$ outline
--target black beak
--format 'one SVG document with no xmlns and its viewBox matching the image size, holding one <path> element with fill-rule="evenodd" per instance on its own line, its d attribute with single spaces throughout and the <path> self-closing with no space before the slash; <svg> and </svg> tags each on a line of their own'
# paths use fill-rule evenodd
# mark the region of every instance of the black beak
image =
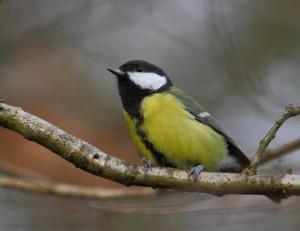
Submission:
<svg viewBox="0 0 300 231">
<path fill-rule="evenodd" d="M 120 77 L 124 76 L 125 73 L 123 72 L 118 68 L 111 68 L 113 69 L 107 68 L 108 72 L 109 70 L 110 72 L 118 77 Z"/>
</svg>

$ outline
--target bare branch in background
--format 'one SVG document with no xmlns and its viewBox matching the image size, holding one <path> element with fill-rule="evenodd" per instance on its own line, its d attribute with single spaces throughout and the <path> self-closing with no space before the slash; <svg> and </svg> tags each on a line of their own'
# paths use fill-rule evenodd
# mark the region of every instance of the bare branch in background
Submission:
<svg viewBox="0 0 300 231">
<path fill-rule="evenodd" d="M 261 165 L 274 159 L 282 156 L 286 154 L 290 153 L 295 150 L 300 148 L 300 139 L 296 139 L 296 140 L 290 142 L 278 147 L 271 150 L 266 150 L 265 154 L 262 157 L 259 163 L 259 165 Z"/>
<path fill-rule="evenodd" d="M 293 105 L 289 105 L 285 107 L 285 110 L 282 115 L 275 123 L 268 133 L 266 135 L 260 142 L 259 148 L 258 149 L 254 157 L 253 158 L 249 167 L 243 171 L 246 175 L 255 175 L 256 173 L 257 167 L 262 158 L 263 155 L 267 147 L 270 143 L 275 137 L 277 131 L 288 118 L 294 117 L 300 114 L 300 107 L 294 107 Z"/>
<path fill-rule="evenodd" d="M 25 138 L 36 142 L 47 148 L 68 161 L 72 163 L 77 167 L 92 174 L 103 177 L 127 186 L 146 186 L 154 188 L 166 188 L 194 192 L 203 192 L 219 196 L 227 194 L 247 194 L 276 195 L 300 195 L 300 175 L 252 175 L 228 173 L 202 172 L 195 183 L 190 180 L 187 170 L 182 170 L 170 168 L 152 167 L 145 176 L 143 170 L 143 166 L 139 166 L 114 157 L 99 150 L 86 142 L 75 137 L 65 132 L 51 124 L 39 118 L 24 111 L 20 108 L 10 106 L 0 102 L 0 126 L 10 129 L 20 134 Z M 286 110 L 291 111 L 294 107 L 288 106 Z M 282 124 L 284 120 L 275 122 Z"/>
<path fill-rule="evenodd" d="M 152 195 L 157 192 L 149 188 L 112 188 L 90 187 L 82 186 L 60 183 L 52 183 L 47 181 L 41 180 L 33 180 L 23 179 L 15 177 L 3 175 L 0 174 L 0 186 L 5 187 L 33 192 L 64 196 L 81 197 L 88 198 L 105 199 L 109 198 L 141 196 L 147 196 Z"/>
</svg>

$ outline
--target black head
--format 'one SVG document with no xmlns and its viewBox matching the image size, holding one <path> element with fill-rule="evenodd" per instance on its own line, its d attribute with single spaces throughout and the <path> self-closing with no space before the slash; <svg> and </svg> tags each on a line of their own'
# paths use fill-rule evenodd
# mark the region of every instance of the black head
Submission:
<svg viewBox="0 0 300 231">
<path fill-rule="evenodd" d="M 127 62 L 118 68 L 107 69 L 112 73 L 118 78 L 118 80 L 125 84 L 127 81 L 131 82 L 136 85 L 137 91 L 141 90 L 145 90 L 150 92 L 161 91 L 167 87 L 169 87 L 173 84 L 171 82 L 165 73 L 161 68 L 150 63 L 142 60 L 133 60 Z"/>
<path fill-rule="evenodd" d="M 139 105 L 143 98 L 151 94 L 162 92 L 166 91 L 173 85 L 171 81 L 160 67 L 154 65 L 148 62 L 141 60 L 132 60 L 134 61 L 129 61 L 119 67 L 120 68 L 107 69 L 116 76 L 118 81 L 119 94 L 120 94 L 124 108 L 128 113 L 128 105 L 137 104 L 139 108 Z"/>
<path fill-rule="evenodd" d="M 120 65 L 120 70 L 124 72 L 131 72 L 148 73 L 155 73 L 161 76 L 166 76 L 165 72 L 159 67 L 146 61 L 140 60 L 133 60 L 127 62 L 121 66 Z"/>
</svg>

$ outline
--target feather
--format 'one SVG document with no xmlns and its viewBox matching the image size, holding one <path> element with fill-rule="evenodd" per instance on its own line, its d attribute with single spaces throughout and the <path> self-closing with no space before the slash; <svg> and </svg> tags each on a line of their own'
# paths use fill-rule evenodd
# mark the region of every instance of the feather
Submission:
<svg viewBox="0 0 300 231">
<path fill-rule="evenodd" d="M 209 126 L 214 129 L 214 130 L 225 138 L 227 142 L 228 148 L 229 153 L 228 154 L 233 156 L 239 161 L 243 168 L 245 168 L 250 165 L 250 161 L 248 158 L 241 150 L 236 143 L 229 135 L 219 123 L 208 113 L 206 109 L 198 104 L 197 103 L 193 98 L 186 94 L 178 88 L 174 86 L 170 88 L 169 93 L 171 94 L 179 100 L 184 106 L 186 110 L 187 111 L 199 122 Z"/>
</svg>

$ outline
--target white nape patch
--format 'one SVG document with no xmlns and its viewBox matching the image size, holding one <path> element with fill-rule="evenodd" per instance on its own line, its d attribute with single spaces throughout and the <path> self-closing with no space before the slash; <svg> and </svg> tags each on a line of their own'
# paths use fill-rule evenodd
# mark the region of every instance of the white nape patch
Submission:
<svg viewBox="0 0 300 231">
<path fill-rule="evenodd" d="M 207 112 L 202 112 L 198 114 L 198 116 L 204 118 L 208 116 L 209 116 L 211 115 Z"/>
<path fill-rule="evenodd" d="M 241 165 L 234 156 L 233 156 L 226 154 L 221 162 L 219 163 L 218 168 L 221 169 L 234 169 L 238 170 L 242 169 Z"/>
<path fill-rule="evenodd" d="M 134 72 L 133 72 L 129 72 L 128 74 L 130 79 L 137 85 L 141 87 L 143 89 L 147 89 L 156 90 L 158 89 L 167 83 L 167 79 L 165 76 L 161 76 L 155 73 Z"/>
</svg>

